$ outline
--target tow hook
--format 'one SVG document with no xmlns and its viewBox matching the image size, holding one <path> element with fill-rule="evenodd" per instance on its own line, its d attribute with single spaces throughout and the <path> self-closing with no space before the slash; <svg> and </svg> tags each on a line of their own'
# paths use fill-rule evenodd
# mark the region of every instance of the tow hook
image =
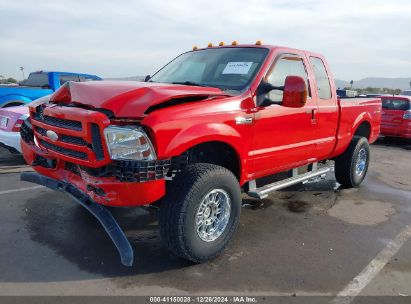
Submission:
<svg viewBox="0 0 411 304">
<path fill-rule="evenodd" d="M 34 183 L 45 186 L 51 189 L 67 193 L 78 203 L 88 210 L 101 224 L 115 245 L 120 255 L 121 263 L 126 266 L 132 266 L 133 264 L 134 255 L 133 250 L 127 238 L 115 219 L 107 208 L 95 202 L 87 195 L 69 183 L 53 179 L 34 172 L 23 172 L 21 175 L 21 180 Z"/>
</svg>

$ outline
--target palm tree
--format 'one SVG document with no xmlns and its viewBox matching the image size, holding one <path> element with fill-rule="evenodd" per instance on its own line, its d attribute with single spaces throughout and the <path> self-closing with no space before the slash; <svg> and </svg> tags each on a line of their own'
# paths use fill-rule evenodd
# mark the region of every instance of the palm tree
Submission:
<svg viewBox="0 0 411 304">
<path fill-rule="evenodd" d="M 351 89 L 352 89 L 354 82 L 352 79 L 350 82 Z"/>
<path fill-rule="evenodd" d="M 22 71 L 23 77 L 23 81 L 25 78 L 24 71 L 24 67 L 20 67 L 20 70 Z"/>
</svg>

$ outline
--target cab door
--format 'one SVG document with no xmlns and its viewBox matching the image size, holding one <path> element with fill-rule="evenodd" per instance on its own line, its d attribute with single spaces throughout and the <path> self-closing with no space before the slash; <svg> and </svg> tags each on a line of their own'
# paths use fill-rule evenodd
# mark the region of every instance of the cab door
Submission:
<svg viewBox="0 0 411 304">
<path fill-rule="evenodd" d="M 310 86 L 310 80 L 307 71 L 307 63 L 304 54 L 282 54 L 275 59 L 270 70 L 263 80 L 270 83 L 275 86 L 283 86 L 285 82 L 286 77 L 291 75 L 303 77 L 306 81 L 308 90 L 308 97 L 306 105 L 301 108 L 287 108 L 279 104 L 257 107 L 255 115 L 253 144 L 250 153 L 253 160 L 254 175 L 257 177 L 265 175 L 279 172 L 312 162 L 315 149 L 316 137 L 317 116 L 318 110 L 316 101 L 312 96 Z M 283 92 L 279 90 L 273 90 L 268 95 L 270 100 L 281 103 L 283 96 Z"/>
<path fill-rule="evenodd" d="M 332 84 L 331 78 L 323 58 L 311 56 L 309 59 L 315 80 L 312 84 L 313 90 L 313 94 L 317 100 L 318 108 L 316 137 L 318 138 L 315 154 L 318 160 L 326 159 L 332 152 L 336 143 L 336 136 L 339 120 L 339 112 L 335 88 Z"/>
</svg>

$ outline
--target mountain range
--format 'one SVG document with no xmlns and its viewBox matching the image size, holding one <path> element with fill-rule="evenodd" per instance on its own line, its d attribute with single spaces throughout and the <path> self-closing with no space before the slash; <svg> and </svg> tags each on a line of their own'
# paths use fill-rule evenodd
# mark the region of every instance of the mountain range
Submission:
<svg viewBox="0 0 411 304">
<path fill-rule="evenodd" d="M 411 89 L 411 77 L 405 78 L 394 78 L 372 77 L 369 77 L 358 80 L 354 80 L 353 87 L 354 89 L 359 88 L 365 88 L 369 87 L 378 88 L 384 88 L 399 89 L 404 90 Z M 342 80 L 335 79 L 335 83 L 337 88 L 350 87 L 350 82 Z"/>
</svg>

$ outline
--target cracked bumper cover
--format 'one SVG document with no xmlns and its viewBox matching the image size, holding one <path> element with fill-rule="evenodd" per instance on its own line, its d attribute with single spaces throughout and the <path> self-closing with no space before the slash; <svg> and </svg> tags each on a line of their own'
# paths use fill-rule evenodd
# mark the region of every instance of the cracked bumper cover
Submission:
<svg viewBox="0 0 411 304">
<path fill-rule="evenodd" d="M 88 210 L 101 224 L 115 245 L 120 255 L 122 264 L 126 266 L 132 266 L 134 257 L 133 250 L 126 236 L 110 212 L 103 206 L 95 202 L 87 195 L 71 184 L 44 176 L 34 172 L 23 172 L 21 175 L 21 180 L 34 183 L 45 186 L 51 189 L 67 193 L 78 203 Z"/>
<path fill-rule="evenodd" d="M 95 203 L 111 206 L 127 207 L 147 205 L 156 201 L 163 197 L 165 193 L 165 180 L 163 179 L 142 182 L 130 181 L 121 181 L 113 177 L 98 177 L 92 176 L 83 171 L 78 175 L 66 170 L 64 161 L 46 151 L 40 149 L 32 143 L 28 143 L 22 140 L 21 145 L 24 159 L 36 171 L 40 174 L 55 180 L 66 182 L 76 187 L 91 198 Z M 35 164 L 38 156 L 48 160 L 56 160 L 55 168 L 49 168 Z"/>
</svg>

